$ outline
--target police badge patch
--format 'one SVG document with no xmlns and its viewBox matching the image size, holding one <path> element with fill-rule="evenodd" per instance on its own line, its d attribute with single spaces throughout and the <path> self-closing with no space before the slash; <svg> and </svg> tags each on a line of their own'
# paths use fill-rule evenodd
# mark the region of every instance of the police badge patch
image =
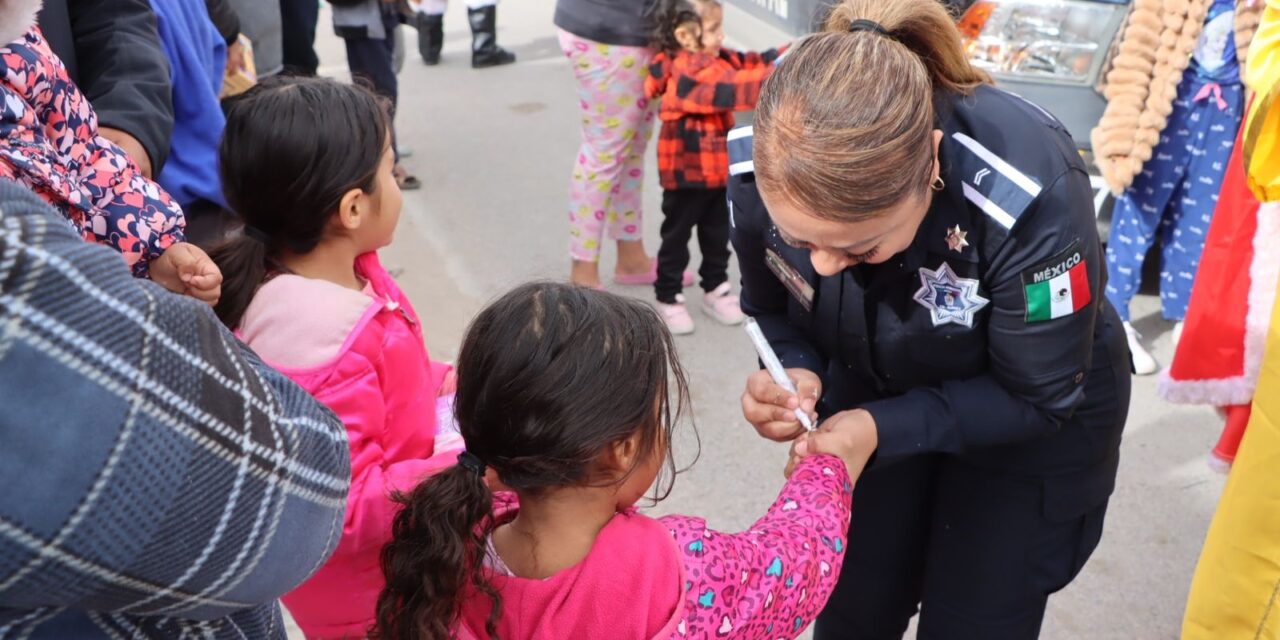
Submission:
<svg viewBox="0 0 1280 640">
<path fill-rule="evenodd" d="M 921 267 L 919 273 L 922 286 L 914 296 L 914 300 L 931 312 L 932 322 L 935 327 L 949 322 L 972 328 L 976 313 L 989 304 L 989 300 L 978 294 L 979 281 L 975 279 L 959 278 L 945 261 L 936 271 Z"/>
</svg>

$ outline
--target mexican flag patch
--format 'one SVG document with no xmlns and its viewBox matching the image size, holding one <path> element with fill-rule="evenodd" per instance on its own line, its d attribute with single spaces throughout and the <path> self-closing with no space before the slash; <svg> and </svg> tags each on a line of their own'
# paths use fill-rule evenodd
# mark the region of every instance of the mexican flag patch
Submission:
<svg viewBox="0 0 1280 640">
<path fill-rule="evenodd" d="M 1022 273 L 1026 302 L 1026 322 L 1031 323 L 1045 322 L 1071 315 L 1088 305 L 1092 299 L 1086 260 L 1075 244 L 1070 248 L 1052 259 Z"/>
</svg>

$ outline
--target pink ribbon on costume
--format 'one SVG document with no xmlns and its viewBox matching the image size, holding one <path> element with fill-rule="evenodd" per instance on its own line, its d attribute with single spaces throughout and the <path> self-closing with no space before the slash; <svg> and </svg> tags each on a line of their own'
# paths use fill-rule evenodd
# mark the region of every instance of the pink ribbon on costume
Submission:
<svg viewBox="0 0 1280 640">
<path fill-rule="evenodd" d="M 1223 97 L 1221 84 L 1215 82 L 1209 82 L 1197 93 L 1193 100 L 1195 102 L 1199 102 L 1207 99 L 1211 96 L 1215 99 L 1216 104 L 1220 111 L 1225 111 L 1229 106 Z"/>
</svg>

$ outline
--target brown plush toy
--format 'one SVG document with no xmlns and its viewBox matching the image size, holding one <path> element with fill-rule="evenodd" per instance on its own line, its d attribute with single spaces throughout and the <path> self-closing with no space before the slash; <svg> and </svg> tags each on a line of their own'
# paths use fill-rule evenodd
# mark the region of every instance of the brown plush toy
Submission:
<svg viewBox="0 0 1280 640">
<path fill-rule="evenodd" d="M 1182 75 L 1189 64 L 1212 0 L 1135 0 L 1103 90 L 1108 103 L 1101 121 L 1091 134 L 1096 163 L 1112 192 L 1118 196 L 1131 184 L 1153 152 L 1167 123 Z M 1255 0 L 1238 0 L 1235 16 L 1237 53 L 1242 64 L 1261 15 L 1262 3 Z"/>
</svg>

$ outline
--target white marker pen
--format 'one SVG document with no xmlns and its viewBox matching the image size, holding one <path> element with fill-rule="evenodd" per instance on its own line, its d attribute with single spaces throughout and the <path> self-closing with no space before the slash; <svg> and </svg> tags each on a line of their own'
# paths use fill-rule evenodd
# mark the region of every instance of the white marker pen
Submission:
<svg viewBox="0 0 1280 640">
<path fill-rule="evenodd" d="M 753 343 L 758 354 L 775 383 L 794 394 L 798 393 L 796 387 L 786 373 L 776 354 L 769 344 L 758 324 L 753 318 L 748 318 L 744 326 Z M 814 431 L 815 427 L 809 416 L 798 406 L 794 411 L 799 422 L 809 431 Z"/>
</svg>

